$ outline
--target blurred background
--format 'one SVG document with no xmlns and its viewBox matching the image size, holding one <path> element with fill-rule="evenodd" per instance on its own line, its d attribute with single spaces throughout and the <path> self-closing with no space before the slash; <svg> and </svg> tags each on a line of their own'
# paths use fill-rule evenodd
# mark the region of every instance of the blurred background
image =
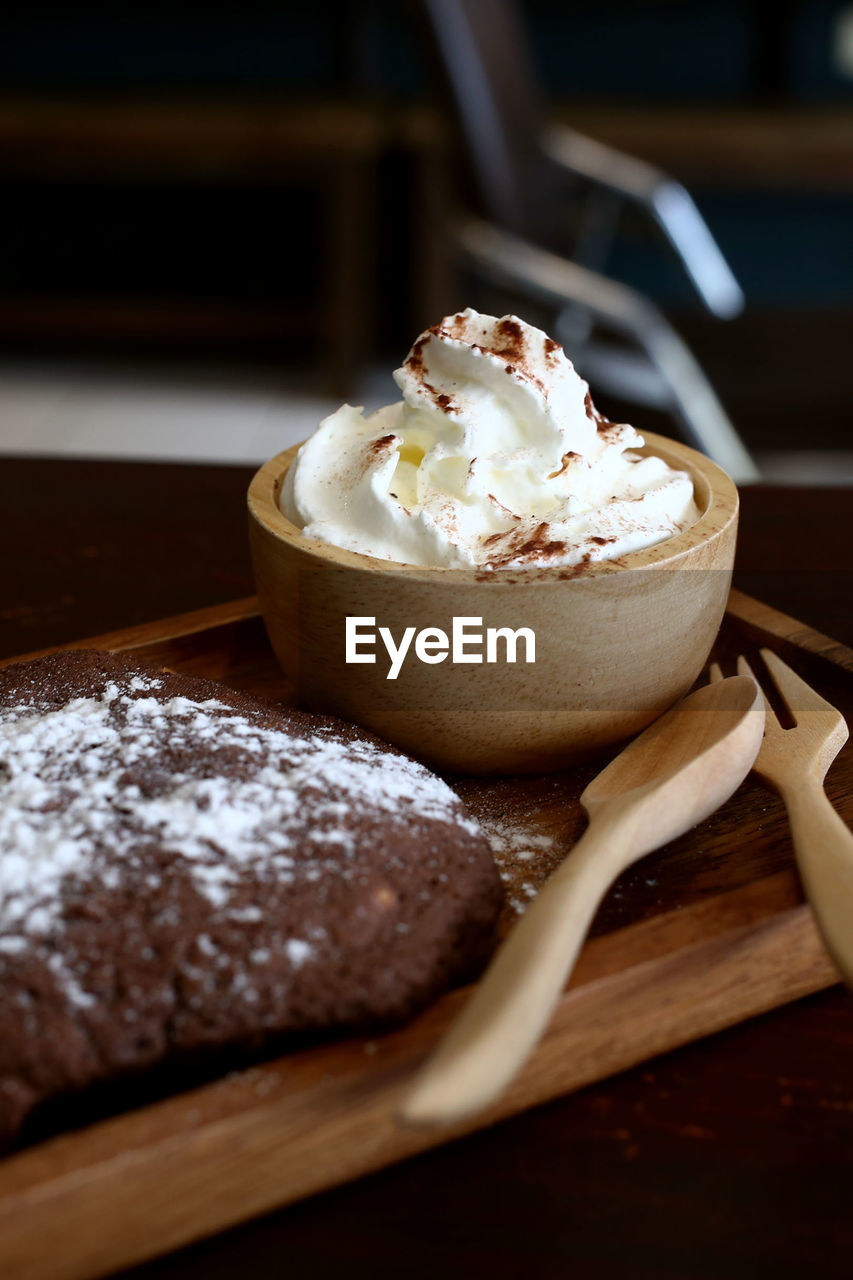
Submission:
<svg viewBox="0 0 853 1280">
<path fill-rule="evenodd" d="M 769 479 L 853 481 L 853 0 L 634 0 L 401 3 L 392 0 L 142 4 L 6 4 L 0 46 L 0 173 L 3 243 L 0 259 L 0 451 L 259 461 L 307 434 L 342 399 L 372 407 L 397 397 L 390 375 L 422 328 L 461 306 L 512 309 L 561 336 L 606 412 L 670 434 L 686 433 L 663 368 L 649 370 L 643 325 L 681 335 L 746 449 Z M 663 204 L 686 186 L 743 295 L 710 306 L 668 232 Z M 593 328 L 633 297 L 645 305 L 611 349 L 594 342 Z M 583 151 L 586 138 L 655 167 L 626 170 L 612 151 Z M 562 260 L 591 274 L 561 275 Z M 616 188 L 651 182 L 640 196 Z"/>
</svg>

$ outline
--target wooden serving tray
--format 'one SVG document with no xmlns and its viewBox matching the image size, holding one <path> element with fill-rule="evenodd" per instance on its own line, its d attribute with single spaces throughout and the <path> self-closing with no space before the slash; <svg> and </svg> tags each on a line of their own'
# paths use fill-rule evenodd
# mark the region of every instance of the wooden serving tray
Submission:
<svg viewBox="0 0 853 1280">
<path fill-rule="evenodd" d="M 816 932 L 794 868 L 786 819 L 779 799 L 751 777 L 719 813 L 625 873 L 603 903 L 573 977 L 540 1046 L 509 1092 L 484 1115 L 448 1129 L 407 1129 L 394 1118 L 401 1093 L 466 998 L 465 990 L 452 991 L 406 1028 L 372 1039 L 352 1038 L 299 1051 L 31 1146 L 0 1161 L 0 1275 L 6 1280 L 62 1280 L 106 1274 L 417 1153 L 839 981 Z M 492 837 L 508 887 L 507 923 L 574 843 L 585 824 L 577 798 L 603 761 L 568 772 L 530 779 L 450 779 Z M 253 598 L 80 642 L 89 646 L 131 651 L 146 660 L 285 702 L 288 692 L 272 655 Z M 738 651 L 754 657 L 756 643 L 773 646 L 849 718 L 853 712 L 853 651 L 734 591 L 713 655 L 729 670 Z M 847 745 L 829 774 L 828 793 L 847 822 L 853 822 L 853 749 Z"/>
</svg>

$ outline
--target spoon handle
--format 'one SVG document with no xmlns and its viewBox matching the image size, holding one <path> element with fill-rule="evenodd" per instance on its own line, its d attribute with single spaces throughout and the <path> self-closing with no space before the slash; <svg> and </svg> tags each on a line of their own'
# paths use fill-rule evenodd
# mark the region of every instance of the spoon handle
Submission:
<svg viewBox="0 0 853 1280">
<path fill-rule="evenodd" d="M 631 841 L 631 824 L 611 819 L 603 812 L 591 824 L 562 866 L 554 873 L 506 939 L 455 1023 L 417 1078 L 400 1111 L 401 1118 L 412 1123 L 452 1122 L 482 1109 L 509 1084 L 537 1042 L 564 987 L 600 901 L 626 863 Z"/>
</svg>

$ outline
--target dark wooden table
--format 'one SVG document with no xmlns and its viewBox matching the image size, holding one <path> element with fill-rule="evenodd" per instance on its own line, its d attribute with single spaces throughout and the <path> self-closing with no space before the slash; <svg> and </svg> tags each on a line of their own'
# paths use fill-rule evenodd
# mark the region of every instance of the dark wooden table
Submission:
<svg viewBox="0 0 853 1280">
<path fill-rule="evenodd" d="M 853 1276 L 853 998 L 837 987 L 397 1167 L 295 1206 L 132 1272 L 137 1279 L 252 1276 L 253 1280 L 345 1277 L 349 1280 L 556 1278 L 749 1277 Z M 2 459 L 0 471 L 0 655 L 19 653 L 252 593 L 245 534 L 244 494 L 251 472 L 246 468 Z M 850 490 L 755 488 L 744 491 L 737 586 L 853 645 L 853 562 Z"/>
</svg>

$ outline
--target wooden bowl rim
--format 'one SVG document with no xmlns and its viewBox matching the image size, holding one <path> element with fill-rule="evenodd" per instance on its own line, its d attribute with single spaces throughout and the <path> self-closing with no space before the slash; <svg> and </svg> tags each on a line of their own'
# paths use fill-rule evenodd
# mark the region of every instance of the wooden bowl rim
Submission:
<svg viewBox="0 0 853 1280">
<path fill-rule="evenodd" d="M 308 558 L 364 573 L 400 576 L 415 580 L 470 586 L 493 582 L 498 583 L 553 584 L 555 578 L 585 580 L 631 569 L 677 568 L 696 551 L 718 539 L 738 516 L 739 501 L 737 488 L 727 473 L 709 458 L 689 446 L 651 432 L 643 432 L 645 443 L 639 454 L 659 456 L 670 465 L 691 473 L 700 517 L 693 525 L 663 542 L 618 558 L 577 567 L 539 566 L 488 571 L 481 566 L 470 568 L 431 567 L 391 561 L 344 549 L 318 539 L 309 538 L 279 510 L 278 501 L 281 485 L 301 443 L 279 453 L 258 469 L 248 488 L 248 504 L 251 517 L 276 538 Z M 703 504 L 700 486 L 708 491 Z"/>
</svg>

